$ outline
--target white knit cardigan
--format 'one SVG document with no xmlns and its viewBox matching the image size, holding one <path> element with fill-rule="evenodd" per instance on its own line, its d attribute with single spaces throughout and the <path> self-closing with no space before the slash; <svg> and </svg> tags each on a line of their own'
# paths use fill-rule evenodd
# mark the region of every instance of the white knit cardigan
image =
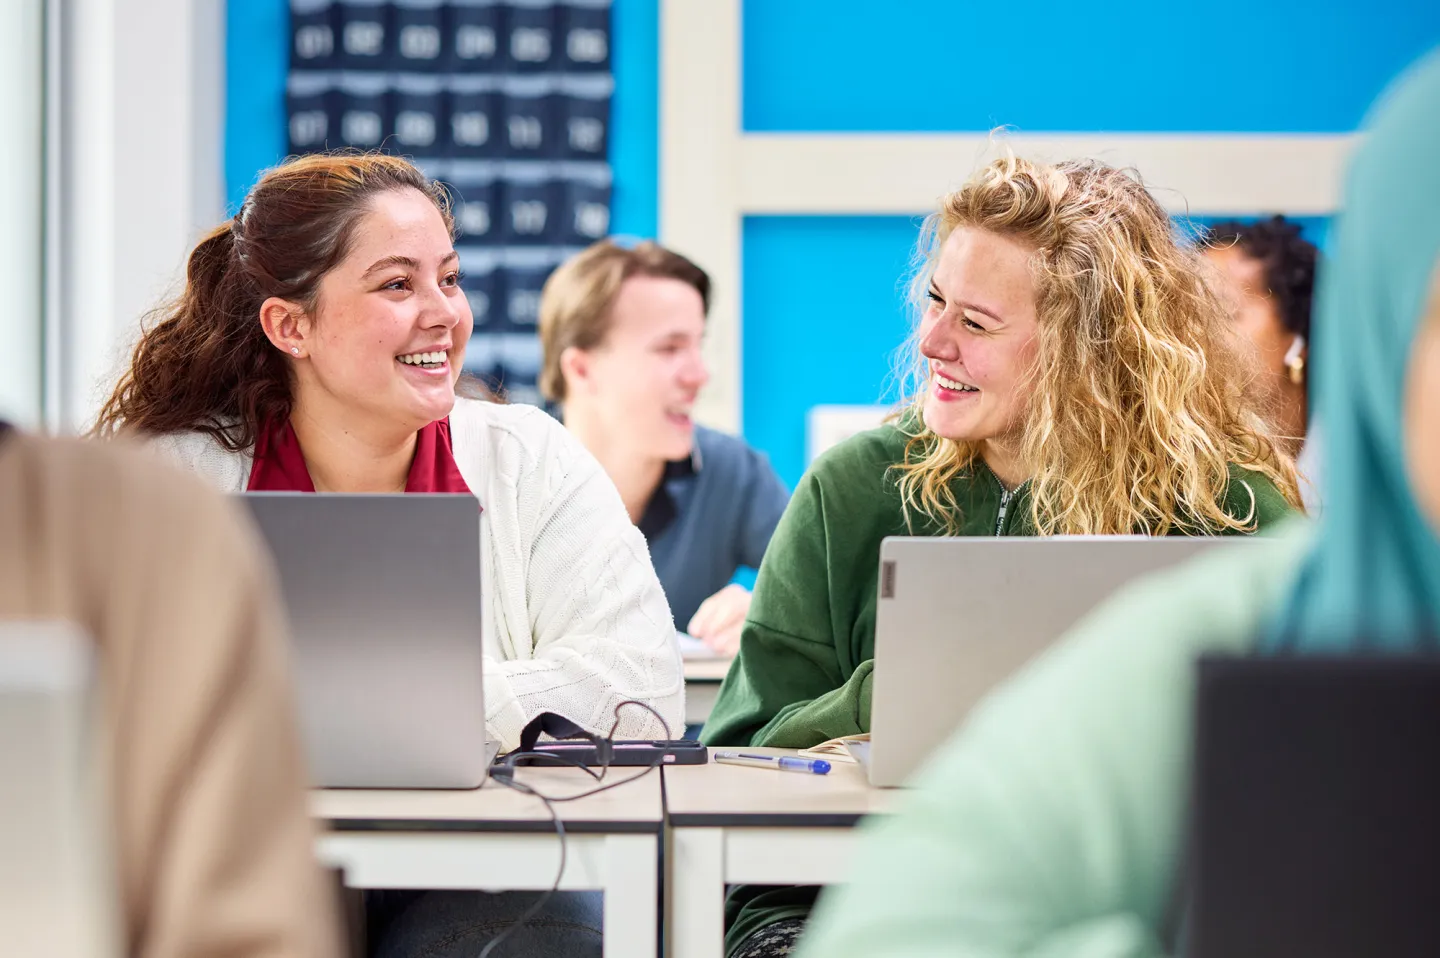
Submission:
<svg viewBox="0 0 1440 958">
<path fill-rule="evenodd" d="M 537 407 L 496 404 L 459 398 L 449 418 L 455 461 L 469 488 L 480 499 L 485 693 L 488 732 L 507 750 L 516 746 L 523 726 L 541 711 L 556 712 L 595 732 L 609 733 L 618 703 L 632 698 L 647 703 L 663 715 L 675 737 L 681 734 L 684 712 L 682 667 L 671 615 L 642 536 L 630 520 L 615 487 L 589 452 L 556 421 Z M 245 491 L 253 463 L 252 450 L 232 452 L 201 431 L 156 436 L 149 443 L 166 457 L 231 493 Z M 617 738 L 662 738 L 660 724 L 645 710 L 631 706 L 621 710 Z"/>
</svg>

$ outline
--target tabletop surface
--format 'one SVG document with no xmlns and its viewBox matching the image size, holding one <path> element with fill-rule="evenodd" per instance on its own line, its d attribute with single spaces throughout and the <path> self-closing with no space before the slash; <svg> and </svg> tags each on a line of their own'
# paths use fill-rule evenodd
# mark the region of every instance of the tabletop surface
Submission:
<svg viewBox="0 0 1440 958">
<path fill-rule="evenodd" d="M 488 779 L 482 788 L 470 790 L 402 790 L 319 789 L 311 791 L 311 813 L 335 831 L 554 831 L 550 813 L 542 800 Z M 517 770 L 516 781 L 552 799 L 553 807 L 568 829 L 578 832 L 657 832 L 663 817 L 660 771 L 651 769 L 634 781 L 571 801 L 553 801 L 593 790 L 597 785 L 616 783 L 639 776 L 641 768 L 612 768 L 600 784 L 578 769 L 525 767 Z"/>
<path fill-rule="evenodd" d="M 688 658 L 683 661 L 684 679 L 688 682 L 722 682 L 730 667 L 732 659 L 726 658 Z"/>
<path fill-rule="evenodd" d="M 671 823 L 678 826 L 820 827 L 853 825 L 862 817 L 887 809 L 895 791 L 871 787 L 861 766 L 833 761 L 830 773 L 819 775 L 716 763 L 711 749 L 712 762 L 697 766 L 672 766 L 665 769 L 665 802 Z M 753 754 L 776 755 L 795 754 L 795 750 L 767 748 L 723 749 Z"/>
</svg>

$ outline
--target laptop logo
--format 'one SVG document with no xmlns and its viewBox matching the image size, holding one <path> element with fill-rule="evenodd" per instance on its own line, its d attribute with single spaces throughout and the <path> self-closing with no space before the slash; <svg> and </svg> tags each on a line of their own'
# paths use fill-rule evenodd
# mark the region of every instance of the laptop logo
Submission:
<svg viewBox="0 0 1440 958">
<path fill-rule="evenodd" d="M 881 566 L 880 585 L 880 599 L 893 599 L 895 583 L 895 560 L 883 560 Z"/>
</svg>

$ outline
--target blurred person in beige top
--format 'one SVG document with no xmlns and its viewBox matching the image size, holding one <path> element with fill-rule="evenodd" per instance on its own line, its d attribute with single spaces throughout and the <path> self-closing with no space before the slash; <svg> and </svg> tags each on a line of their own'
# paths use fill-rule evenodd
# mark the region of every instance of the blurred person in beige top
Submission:
<svg viewBox="0 0 1440 958">
<path fill-rule="evenodd" d="M 336 958 L 341 954 L 334 892 L 313 857 L 313 837 L 305 799 L 306 778 L 289 691 L 284 635 L 274 587 L 254 536 L 221 497 L 196 480 L 112 445 L 38 439 L 0 426 L 0 618 L 66 619 L 85 629 L 98 645 L 104 712 L 102 739 L 126 955 L 138 958 Z"/>
</svg>

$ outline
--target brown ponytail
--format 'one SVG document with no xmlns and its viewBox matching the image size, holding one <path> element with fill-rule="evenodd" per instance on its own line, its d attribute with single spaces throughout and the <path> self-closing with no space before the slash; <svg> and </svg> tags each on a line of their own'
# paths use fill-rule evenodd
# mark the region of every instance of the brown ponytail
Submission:
<svg viewBox="0 0 1440 958">
<path fill-rule="evenodd" d="M 314 311 L 321 278 L 345 258 L 356 226 L 377 193 L 414 188 L 430 198 L 453 230 L 447 195 L 408 161 L 383 154 L 305 155 L 267 171 L 248 196 L 236 217 L 211 231 L 188 256 L 185 290 L 177 301 L 156 311 L 154 325 L 143 332 L 128 369 L 98 415 L 93 434 L 107 437 L 123 430 L 159 434 L 200 429 L 234 451 L 252 446 L 263 423 L 288 420 L 293 399 L 290 360 L 266 338 L 259 320 L 259 308 L 269 297 L 280 297 Z"/>
</svg>

